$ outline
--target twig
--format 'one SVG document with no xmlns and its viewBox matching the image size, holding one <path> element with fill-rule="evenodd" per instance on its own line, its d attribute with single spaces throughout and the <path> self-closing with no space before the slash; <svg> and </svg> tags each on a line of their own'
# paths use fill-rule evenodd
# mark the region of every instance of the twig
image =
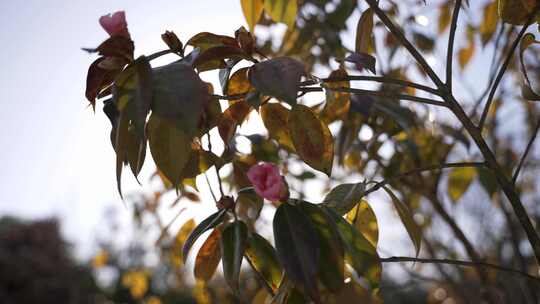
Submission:
<svg viewBox="0 0 540 304">
<path fill-rule="evenodd" d="M 448 163 L 424 167 L 416 168 L 412 170 L 401 173 L 393 177 L 378 182 L 372 187 L 365 191 L 365 195 L 367 195 L 378 190 L 393 181 L 401 179 L 408 176 L 417 174 L 423 172 L 440 170 L 448 168 L 461 167 L 484 167 L 486 163 L 482 162 L 458 162 L 454 163 Z"/>
<path fill-rule="evenodd" d="M 537 136 L 538 132 L 540 128 L 540 119 L 539 119 L 536 125 L 531 138 L 528 143 L 524 152 L 514 173 L 512 179 L 512 183 L 515 184 L 523 164 L 535 140 Z"/>
<path fill-rule="evenodd" d="M 222 183 L 217 165 L 214 165 L 215 170 L 218 181 L 219 189 L 222 198 L 223 196 L 224 198 L 224 193 L 222 185 Z M 207 133 L 208 146 L 209 152 L 212 152 L 212 146 L 210 132 Z"/>
<path fill-rule="evenodd" d="M 420 90 L 428 92 L 435 95 L 439 95 L 439 90 L 420 84 L 399 79 L 391 78 L 384 76 L 346 76 L 348 77 L 326 78 L 321 79 L 322 82 L 328 82 L 351 81 L 372 81 L 382 83 L 394 84 L 409 87 L 415 88 Z"/>
<path fill-rule="evenodd" d="M 401 262 L 411 262 L 426 263 L 445 264 L 461 266 L 470 267 L 476 267 L 480 266 L 495 269 L 501 271 L 517 274 L 526 278 L 534 281 L 540 284 L 540 278 L 529 274 L 525 272 L 485 262 L 475 262 L 458 260 L 444 259 L 417 258 L 409 257 L 394 256 L 387 258 L 379 258 L 380 261 L 384 263 Z"/>
<path fill-rule="evenodd" d="M 204 172 L 204 175 L 208 186 L 212 197 L 215 203 L 217 204 L 217 199 L 214 192 L 213 193 L 213 189 L 212 189 L 210 181 L 206 172 Z"/>
<path fill-rule="evenodd" d="M 452 72 L 453 52 L 455 37 L 455 33 L 456 31 L 458 18 L 461 6 L 461 0 L 456 0 L 453 12 L 449 35 L 447 53 L 446 76 L 446 84 L 448 88 L 449 92 L 452 92 Z"/>
<path fill-rule="evenodd" d="M 503 77 L 517 47 L 523 36 L 531 23 L 535 15 L 536 9 L 529 17 L 516 38 L 513 43 L 507 55 L 505 60 L 499 70 L 492 86 L 485 106 L 483 111 L 478 125 L 478 130 L 482 131 L 486 119 L 491 105 L 493 101 L 497 88 Z"/>
</svg>

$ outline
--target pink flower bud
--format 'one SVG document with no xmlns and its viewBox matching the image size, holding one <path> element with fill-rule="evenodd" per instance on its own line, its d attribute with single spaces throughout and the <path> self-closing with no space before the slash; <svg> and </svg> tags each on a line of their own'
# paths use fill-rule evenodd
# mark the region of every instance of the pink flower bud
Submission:
<svg viewBox="0 0 540 304">
<path fill-rule="evenodd" d="M 271 201 L 279 201 L 286 200 L 289 195 L 288 187 L 283 178 L 280 174 L 279 169 L 276 165 L 268 163 L 261 163 L 251 167 L 246 174 L 248 178 L 253 185 L 258 195 Z"/>
<path fill-rule="evenodd" d="M 99 22 L 105 31 L 111 36 L 123 36 L 130 39 L 130 35 L 128 31 L 127 24 L 125 17 L 125 11 L 119 11 L 112 14 L 108 14 L 100 17 Z"/>
</svg>

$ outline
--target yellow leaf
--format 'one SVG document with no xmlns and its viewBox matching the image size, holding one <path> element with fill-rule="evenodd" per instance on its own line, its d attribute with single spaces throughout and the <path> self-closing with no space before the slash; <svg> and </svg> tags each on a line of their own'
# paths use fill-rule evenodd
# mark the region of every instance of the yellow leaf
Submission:
<svg viewBox="0 0 540 304">
<path fill-rule="evenodd" d="M 333 139 L 329 129 L 312 111 L 309 107 L 298 104 L 293 107 L 288 120 L 289 131 L 295 148 L 298 154 L 303 161 L 311 167 L 315 169 L 323 172 L 330 176 L 332 170 L 333 156 Z"/>
<path fill-rule="evenodd" d="M 162 303 L 160 299 L 158 297 L 154 296 L 152 296 L 148 297 L 145 301 L 145 304 L 160 304 Z"/>
<path fill-rule="evenodd" d="M 290 28 L 294 27 L 295 22 L 297 13 L 297 0 L 264 0 L 264 9 L 268 14 L 274 21 L 284 23 Z"/>
<path fill-rule="evenodd" d="M 290 111 L 283 106 L 279 103 L 267 103 L 261 107 L 260 112 L 261 118 L 265 126 L 268 131 L 270 137 L 278 141 L 279 144 L 283 146 L 290 151 L 294 151 L 294 147 L 290 136 L 288 130 L 287 123 L 289 116 Z"/>
<path fill-rule="evenodd" d="M 440 11 L 438 21 L 438 34 L 442 34 L 448 27 L 450 25 L 451 19 L 451 5 L 450 7 L 451 2 L 449 0 L 448 2 L 441 6 L 439 10 Z"/>
<path fill-rule="evenodd" d="M 95 268 L 100 268 L 106 265 L 108 260 L 108 252 L 104 250 L 102 250 L 93 258 L 92 262 L 92 266 Z"/>
<path fill-rule="evenodd" d="M 129 288 L 132 298 L 137 300 L 142 299 L 148 290 L 148 276 L 146 272 L 137 270 L 138 271 L 129 271 L 123 274 L 122 279 L 122 284 L 124 287 Z"/>
<path fill-rule="evenodd" d="M 261 0 L 241 0 L 241 4 L 244 16 L 251 32 L 253 32 L 255 26 L 259 20 L 262 14 L 263 8 L 263 1 Z"/>
<path fill-rule="evenodd" d="M 205 281 L 209 281 L 212 277 L 215 272 L 218 265 L 221 259 L 221 254 L 220 243 L 221 233 L 219 229 L 214 229 L 212 233 L 208 237 L 200 249 L 197 255 L 195 262 L 194 274 L 196 279 Z"/>
<path fill-rule="evenodd" d="M 183 265 L 182 249 L 185 242 L 191 232 L 192 232 L 196 225 L 194 220 L 190 219 L 184 223 L 177 233 L 175 237 L 173 245 L 171 249 L 171 261 L 175 267 L 179 267 Z"/>
<path fill-rule="evenodd" d="M 474 34 L 473 29 L 469 27 L 467 31 L 468 44 L 467 47 L 465 47 L 459 50 L 458 55 L 458 61 L 461 69 L 463 70 L 470 61 L 474 54 L 475 50 Z"/>
<path fill-rule="evenodd" d="M 330 123 L 336 120 L 340 119 L 344 119 L 349 111 L 350 103 L 350 94 L 348 93 L 334 91 L 331 89 L 338 88 L 349 88 L 350 86 L 349 81 L 338 81 L 334 82 L 329 82 L 324 85 L 325 89 L 326 97 L 326 102 L 324 107 L 321 113 L 321 117 L 325 123 Z M 334 70 L 329 76 L 330 79 L 334 78 L 336 79 L 343 78 L 348 76 L 347 72 L 343 69 Z"/>
<path fill-rule="evenodd" d="M 373 11 L 369 8 L 363 12 L 361 16 L 357 25 L 356 40 L 356 44 L 355 51 L 358 53 L 364 53 L 368 54 L 373 52 L 374 48 L 373 33 Z"/>
<path fill-rule="evenodd" d="M 474 179 L 477 175 L 477 170 L 473 167 L 459 167 L 454 169 L 449 173 L 448 180 L 448 193 L 453 202 L 457 202 L 463 195 L 468 189 L 470 185 Z"/>
<path fill-rule="evenodd" d="M 369 242 L 376 248 L 378 241 L 378 224 L 377 219 L 375 214 L 369 205 L 366 200 L 361 200 L 361 202 L 347 214 L 347 220 L 356 227 Z"/>
<path fill-rule="evenodd" d="M 494 2 L 489 3 L 484 6 L 484 13 L 482 22 L 480 25 L 479 31 L 481 35 L 481 39 L 484 46 L 489 40 L 490 40 L 494 33 L 496 29 L 498 20 L 497 7 L 497 1 L 492 1 Z"/>
</svg>

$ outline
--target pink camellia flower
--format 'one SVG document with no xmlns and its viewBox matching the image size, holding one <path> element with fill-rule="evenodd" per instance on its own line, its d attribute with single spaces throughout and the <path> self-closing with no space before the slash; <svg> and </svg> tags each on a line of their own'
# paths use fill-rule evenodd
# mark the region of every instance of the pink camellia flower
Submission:
<svg viewBox="0 0 540 304">
<path fill-rule="evenodd" d="M 287 200 L 289 193 L 288 188 L 281 175 L 280 174 L 279 169 L 276 165 L 268 163 L 261 163 L 251 167 L 246 174 L 248 178 L 253 185 L 257 194 L 262 197 L 272 201 Z"/>
<path fill-rule="evenodd" d="M 124 11 L 119 11 L 112 14 L 108 14 L 100 17 L 99 22 L 105 31 L 111 36 L 123 36 L 130 39 L 130 35 L 128 31 L 127 24 Z"/>
</svg>

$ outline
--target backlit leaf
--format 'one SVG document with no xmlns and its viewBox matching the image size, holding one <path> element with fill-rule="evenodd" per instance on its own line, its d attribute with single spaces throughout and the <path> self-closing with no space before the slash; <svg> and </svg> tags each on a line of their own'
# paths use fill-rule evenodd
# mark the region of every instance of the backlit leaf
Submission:
<svg viewBox="0 0 540 304">
<path fill-rule="evenodd" d="M 266 12 L 274 21 L 284 23 L 290 28 L 294 27 L 295 22 L 297 13 L 297 1 L 283 0 L 264 0 L 264 9 Z"/>
<path fill-rule="evenodd" d="M 178 231 L 175 236 L 173 245 L 171 249 L 171 260 L 173 264 L 177 267 L 182 266 L 184 262 L 181 255 L 182 253 L 181 249 L 188 237 L 195 227 L 195 222 L 192 218 L 183 224 Z"/>
<path fill-rule="evenodd" d="M 281 281 L 282 275 L 282 269 L 275 250 L 269 242 L 257 233 L 252 233 L 249 237 L 247 247 L 245 251 L 246 256 L 254 270 L 258 272 L 274 292 L 277 291 Z"/>
<path fill-rule="evenodd" d="M 178 185 L 182 178 L 182 173 L 190 158 L 191 152 L 191 145 L 192 139 L 182 130 L 178 128 L 171 121 L 161 118 L 152 113 L 148 122 L 148 132 L 151 154 L 158 168 L 167 178 L 173 185 Z"/>
<path fill-rule="evenodd" d="M 330 123 L 336 120 L 340 119 L 344 119 L 349 111 L 350 103 L 350 94 L 343 92 L 338 92 L 331 89 L 338 88 L 350 88 L 350 82 L 346 80 L 344 81 L 338 81 L 326 82 L 324 85 L 326 97 L 326 102 L 321 114 L 322 119 L 327 123 Z M 333 79 L 338 79 L 347 77 L 348 75 L 345 69 L 341 68 L 332 72 L 331 72 L 328 78 Z"/>
<path fill-rule="evenodd" d="M 498 0 L 498 10 L 499 16 L 503 22 L 509 23 L 515 25 L 520 25 L 524 24 L 527 20 L 529 16 L 534 10 L 537 5 L 537 0 Z"/>
<path fill-rule="evenodd" d="M 294 151 L 294 147 L 288 129 L 288 124 L 287 126 L 290 111 L 283 106 L 279 103 L 267 103 L 260 108 L 260 114 L 263 122 L 267 130 L 270 137 L 278 141 L 279 144 L 283 146 L 290 151 Z"/>
<path fill-rule="evenodd" d="M 453 202 L 457 202 L 463 195 L 468 189 L 471 184 L 477 175 L 477 170 L 473 167 L 457 167 L 452 169 L 449 173 L 448 178 L 448 194 Z"/>
<path fill-rule="evenodd" d="M 297 104 L 292 109 L 289 115 L 288 124 L 289 130 L 295 149 L 302 160 L 307 163 L 310 167 L 325 173 L 330 176 L 332 170 L 333 156 L 333 138 L 328 128 L 312 111 L 309 107 L 303 105 Z"/>
<path fill-rule="evenodd" d="M 497 1 L 493 1 L 486 4 L 483 9 L 483 19 L 480 25 L 479 31 L 481 36 L 482 44 L 486 45 L 492 37 L 496 30 L 499 17 L 497 11 Z"/>
<path fill-rule="evenodd" d="M 250 32 L 254 32 L 254 28 L 257 23 L 259 20 L 262 14 L 263 8 L 263 0 L 241 0 L 241 4 L 243 13 L 249 28 Z"/>
<path fill-rule="evenodd" d="M 251 83 L 257 91 L 265 95 L 271 96 L 286 102 L 292 105 L 296 104 L 297 94 L 300 84 L 301 77 L 306 75 L 304 64 L 294 59 L 287 57 L 278 57 L 255 64 L 250 68 L 249 77 Z"/>
<path fill-rule="evenodd" d="M 317 231 L 320 243 L 319 248 L 320 253 L 319 262 L 319 267 L 320 279 L 327 288 L 332 291 L 337 291 L 344 285 L 344 250 L 335 222 L 318 206 L 304 201 L 300 203 L 302 209 L 311 220 L 316 231 Z"/>
<path fill-rule="evenodd" d="M 285 270 L 286 276 L 296 283 L 302 285 L 305 289 L 307 294 L 316 302 L 319 298 L 319 294 L 317 284 L 317 270 L 319 262 L 319 249 L 320 245 L 317 233 L 311 221 L 298 206 L 292 205 L 289 203 L 283 203 L 278 208 L 274 216 L 273 223 L 273 228 L 276 247 L 278 256 Z"/>
<path fill-rule="evenodd" d="M 247 226 L 241 221 L 236 221 L 225 228 L 223 232 L 221 240 L 222 261 L 224 275 L 225 279 L 235 294 L 239 295 L 239 281 L 240 269 L 244 253 L 247 243 Z"/>
<path fill-rule="evenodd" d="M 373 18 L 374 14 L 372 9 L 368 7 L 362 14 L 358 22 L 356 32 L 356 44 L 355 49 L 356 53 L 362 53 L 369 54 L 374 51 L 373 26 Z"/>
<path fill-rule="evenodd" d="M 377 219 L 375 214 L 369 205 L 367 201 L 362 200 L 357 206 L 347 213 L 347 220 L 358 229 L 367 240 L 376 248 L 377 246 L 379 234 L 378 228 L 378 224 Z"/>
<path fill-rule="evenodd" d="M 438 34 L 440 34 L 444 33 L 450 24 L 451 20 L 451 2 L 444 2 L 446 3 L 442 5 L 439 10 L 438 25 Z"/>
<path fill-rule="evenodd" d="M 416 256 L 418 256 L 421 248 L 422 232 L 420 227 L 415 221 L 412 213 L 408 206 L 403 203 L 388 187 L 384 186 L 383 188 L 391 198 L 394 206 L 397 212 L 399 217 L 403 224 L 415 248 Z"/>
<path fill-rule="evenodd" d="M 185 242 L 182 249 L 182 256 L 185 264 L 189 251 L 195 242 L 200 236 L 202 234 L 210 229 L 215 227 L 222 222 L 225 216 L 227 209 L 224 208 L 211 215 L 204 220 L 194 229 Z"/>
<path fill-rule="evenodd" d="M 221 254 L 220 243 L 221 233 L 219 229 L 214 229 L 203 244 L 200 249 L 198 253 L 195 261 L 194 274 L 196 279 L 205 281 L 209 281 L 214 274 L 221 259 Z"/>
<path fill-rule="evenodd" d="M 248 74 L 249 68 L 245 67 L 240 69 L 239 69 L 233 73 L 229 80 L 227 88 L 225 92 L 228 96 L 235 95 L 246 93 L 253 90 L 253 88 L 248 78 Z"/>
<path fill-rule="evenodd" d="M 332 189 L 325 197 L 322 204 L 324 206 L 332 209 L 340 215 L 344 215 L 353 209 L 361 200 L 364 195 L 365 191 L 365 183 L 351 183 L 347 184 L 341 184 Z"/>
</svg>

